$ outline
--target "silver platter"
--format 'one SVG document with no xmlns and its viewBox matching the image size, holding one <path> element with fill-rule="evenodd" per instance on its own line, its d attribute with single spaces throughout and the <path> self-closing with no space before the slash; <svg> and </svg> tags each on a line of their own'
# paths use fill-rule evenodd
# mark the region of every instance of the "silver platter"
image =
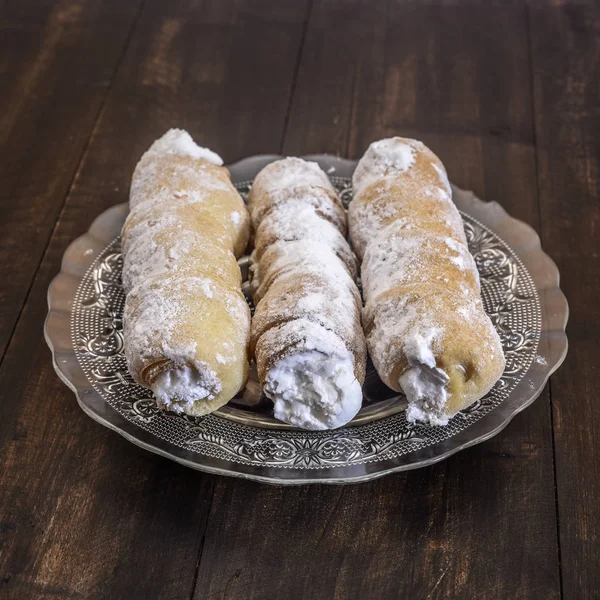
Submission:
<svg viewBox="0 0 600 600">
<path fill-rule="evenodd" d="M 44 330 L 58 376 L 75 392 L 80 406 L 89 416 L 142 447 L 198 470 L 280 484 L 329 483 L 351 483 L 369 480 L 385 474 L 429 465 L 498 433 L 539 395 L 551 373 L 563 362 L 567 351 L 566 324 L 569 307 L 559 287 L 559 273 L 553 261 L 542 251 L 538 236 L 529 225 L 510 217 L 498 203 L 484 203 L 469 192 L 454 188 L 454 199 L 462 214 L 469 243 L 481 276 L 483 302 L 501 337 L 508 364 L 502 378 L 487 396 L 452 419 L 446 427 L 411 426 L 404 417 L 405 400 L 384 386 L 372 368 L 368 373 L 362 410 L 348 426 L 334 431 L 316 432 L 297 430 L 273 419 L 269 401 L 252 385 L 226 407 L 207 417 L 189 418 L 159 411 L 149 391 L 135 384 L 128 373 L 123 353 L 122 318 L 124 295 L 121 285 L 120 231 L 128 210 L 127 204 L 116 205 L 98 217 L 87 232 L 71 244 L 64 255 L 61 270 L 48 290 L 49 311 Z M 325 155 L 304 157 L 319 163 L 347 203 L 351 195 L 350 179 L 356 162 Z M 244 196 L 258 171 L 279 156 L 254 156 L 229 166 L 234 184 Z"/>
</svg>

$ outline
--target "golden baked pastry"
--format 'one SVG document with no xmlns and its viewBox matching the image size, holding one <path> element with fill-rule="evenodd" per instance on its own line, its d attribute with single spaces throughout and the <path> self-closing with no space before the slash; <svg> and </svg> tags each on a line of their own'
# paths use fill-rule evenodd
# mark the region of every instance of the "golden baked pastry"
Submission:
<svg viewBox="0 0 600 600">
<path fill-rule="evenodd" d="M 451 417 L 486 394 L 503 373 L 505 362 L 500 339 L 482 305 L 477 269 L 468 249 L 460 214 L 452 201 L 450 184 L 441 161 L 419 141 L 395 137 L 372 143 L 358 165 L 353 178 L 354 198 L 349 207 L 349 230 L 354 249 L 362 260 L 361 271 L 364 299 L 363 324 L 371 358 L 382 380 L 392 389 L 404 392 L 408 400 L 407 419 L 437 425 L 446 424 Z"/>
<path fill-rule="evenodd" d="M 296 426 L 309 429 L 328 429 L 342 426 L 355 416 L 361 406 L 366 357 L 366 347 L 360 323 L 361 298 L 356 284 L 357 262 L 345 238 L 346 214 L 326 175 L 316 164 L 292 157 L 269 164 L 257 175 L 249 195 L 249 208 L 255 232 L 255 249 L 252 255 L 252 287 L 256 310 L 252 323 L 250 350 L 256 361 L 259 378 L 266 395 L 274 401 L 275 417 Z"/>
<path fill-rule="evenodd" d="M 124 340 L 127 363 L 135 381 L 152 390 L 160 407 L 189 415 L 204 415 L 227 403 L 245 384 L 248 374 L 248 346 L 250 326 L 250 311 L 241 290 L 241 273 L 236 260 L 248 243 L 250 220 L 243 201 L 231 183 L 228 172 L 217 155 L 196 145 L 186 131 L 170 130 L 143 155 L 134 172 L 130 195 L 130 213 L 122 229 L 122 248 L 124 256 L 123 283 L 127 295 L 124 314 Z"/>
</svg>

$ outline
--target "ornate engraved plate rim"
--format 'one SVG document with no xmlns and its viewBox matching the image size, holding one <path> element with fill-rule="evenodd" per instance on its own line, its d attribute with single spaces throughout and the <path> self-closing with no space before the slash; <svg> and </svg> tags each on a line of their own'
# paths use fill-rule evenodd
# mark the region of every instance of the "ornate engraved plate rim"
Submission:
<svg viewBox="0 0 600 600">
<path fill-rule="evenodd" d="M 108 372 L 100 373 L 100 387 L 82 360 L 81 341 L 71 327 L 76 321 L 73 316 L 81 304 L 82 281 L 88 281 L 99 256 L 108 254 L 115 263 L 109 270 L 108 281 L 118 272 L 118 259 L 113 240 L 126 213 L 126 207 L 114 207 L 99 217 L 86 235 L 74 242 L 65 253 L 62 270 L 49 289 L 49 313 L 45 328 L 46 338 L 53 352 L 53 362 L 58 374 L 76 393 L 79 403 L 87 414 L 141 446 L 197 469 L 276 483 L 306 483 L 311 481 L 339 483 L 367 480 L 389 472 L 414 468 L 435 462 L 463 448 L 491 437 L 506 425 L 515 414 L 531 403 L 540 392 L 547 378 L 565 356 L 567 344 L 564 329 L 568 311 L 565 299 L 558 287 L 558 270 L 541 249 L 537 236 L 528 226 L 510 217 L 496 204 L 482 202 L 469 193 L 456 189 L 457 204 L 468 217 L 465 222 L 476 223 L 502 243 L 501 232 L 507 239 L 504 243 L 533 284 L 535 310 L 540 326 L 535 328 L 535 348 L 529 354 L 531 361 L 509 394 L 493 407 L 479 406 L 474 410 L 482 412 L 474 421 L 467 410 L 462 418 L 472 422 L 444 440 L 430 433 L 434 430 L 407 426 L 402 414 L 391 414 L 378 421 L 331 432 L 304 432 L 253 427 L 216 416 L 188 420 L 177 417 L 186 433 L 184 443 L 172 431 L 173 416 L 157 415 L 150 399 L 144 396 L 129 398 L 124 410 L 118 405 L 109 406 L 101 391 L 131 384 Z M 105 306 L 109 334 L 91 354 L 114 353 L 101 364 L 109 364 L 118 353 L 120 315 Z M 233 181 L 240 184 L 253 178 L 260 168 L 277 157 L 250 157 L 230 167 Z M 355 162 L 322 155 L 312 157 L 339 182 L 351 175 Z M 148 425 L 155 419 L 164 421 L 159 435 Z M 548 297 L 553 302 L 552 318 L 546 318 Z M 102 285 L 102 276 L 96 273 L 93 285 Z M 72 346 L 64 338 L 67 323 Z M 543 270 L 536 275 L 532 267 Z"/>
</svg>

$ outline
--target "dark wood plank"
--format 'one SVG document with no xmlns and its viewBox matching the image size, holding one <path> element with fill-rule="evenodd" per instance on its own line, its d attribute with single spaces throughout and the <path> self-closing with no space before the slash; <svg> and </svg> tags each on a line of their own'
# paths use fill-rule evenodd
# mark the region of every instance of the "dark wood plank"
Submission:
<svg viewBox="0 0 600 600">
<path fill-rule="evenodd" d="M 598 297 L 600 293 L 600 265 L 598 259 L 600 244 L 600 56 L 600 4 L 591 1 L 562 3 L 532 2 L 530 14 L 535 92 L 536 122 L 543 242 L 557 263 L 561 273 L 561 286 L 567 296 L 571 311 L 568 329 L 570 350 L 565 363 L 552 379 L 551 386 L 554 415 L 559 524 L 564 597 L 569 599 L 598 597 L 600 590 L 600 418 L 597 387 L 600 350 L 600 331 L 598 325 Z"/>
<path fill-rule="evenodd" d="M 213 1 L 192 5 L 186 1 L 148 0 L 89 145 L 8 350 L 0 374 L 0 523 L 0 596 L 8 598 L 188 598 L 191 592 L 214 479 L 144 452 L 89 419 L 78 407 L 72 393 L 56 378 L 41 332 L 46 311 L 45 292 L 68 243 L 88 227 L 93 217 L 112 204 L 125 200 L 133 166 L 147 145 L 170 126 L 185 126 L 202 142 L 221 152 L 226 159 L 279 147 L 290 94 L 306 8 L 304 3 Z"/>
<path fill-rule="evenodd" d="M 0 265 L 0 355 L 1 359 L 46 246 L 120 59 L 137 15 L 140 1 L 124 2 L 113 0 L 102 2 L 79 0 L 52 2 L 43 0 L 34 2 L 8 2 L 0 13 L 0 164 Z"/>
<path fill-rule="evenodd" d="M 549 398 L 546 393 L 497 437 L 435 466 L 352 487 L 275 488 L 219 479 L 216 484 L 196 588 L 196 598 L 374 598 L 558 598 L 559 584 Z M 520 2 L 391 2 L 387 5 L 356 0 L 344 2 L 317 1 L 312 12 L 284 148 L 287 154 L 324 151 L 360 156 L 370 141 L 395 133 L 421 138 L 442 156 L 454 181 L 487 199 L 499 201 L 513 214 L 539 226 L 526 13 Z"/>
</svg>

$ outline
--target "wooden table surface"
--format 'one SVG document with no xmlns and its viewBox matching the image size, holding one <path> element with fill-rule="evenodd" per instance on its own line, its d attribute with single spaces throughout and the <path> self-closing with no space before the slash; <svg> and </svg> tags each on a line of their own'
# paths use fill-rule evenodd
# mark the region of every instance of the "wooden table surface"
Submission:
<svg viewBox="0 0 600 600">
<path fill-rule="evenodd" d="M 0 598 L 137 599 L 267 599 L 600 598 L 600 400 L 598 392 L 600 261 L 600 7 L 598 2 L 531 0 L 430 0 L 426 1 L 322 0 L 0 0 Z M 535 228 L 562 272 L 562 287 L 570 303 L 570 354 L 538 400 L 496 437 L 434 466 L 355 486 L 282 488 L 199 473 L 139 449 L 84 415 L 72 394 L 57 378 L 43 336 L 47 289 L 67 245 L 110 205 L 126 201 L 133 166 L 149 144 L 171 126 L 183 127 L 230 162 L 254 153 L 331 153 L 358 158 L 372 140 L 394 134 L 420 138 L 441 156 L 454 183 L 502 206 Z"/>
</svg>

